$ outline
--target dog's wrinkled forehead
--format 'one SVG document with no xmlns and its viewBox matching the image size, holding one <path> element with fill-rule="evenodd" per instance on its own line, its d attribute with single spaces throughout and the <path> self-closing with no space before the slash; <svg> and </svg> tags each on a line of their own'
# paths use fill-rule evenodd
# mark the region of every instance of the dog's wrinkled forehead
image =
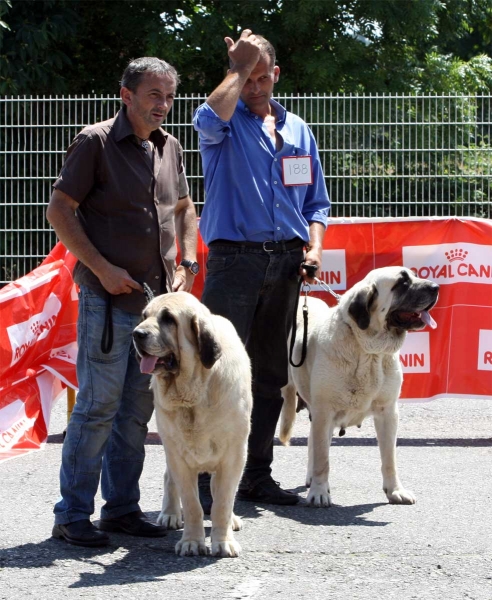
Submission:
<svg viewBox="0 0 492 600">
<path fill-rule="evenodd" d="M 165 294 L 156 297 L 143 309 L 142 318 L 145 320 L 151 318 L 159 319 L 163 317 L 167 317 L 185 315 L 190 315 L 194 314 L 199 306 L 198 300 L 189 294 L 182 292 L 173 292 L 175 293 Z"/>
</svg>

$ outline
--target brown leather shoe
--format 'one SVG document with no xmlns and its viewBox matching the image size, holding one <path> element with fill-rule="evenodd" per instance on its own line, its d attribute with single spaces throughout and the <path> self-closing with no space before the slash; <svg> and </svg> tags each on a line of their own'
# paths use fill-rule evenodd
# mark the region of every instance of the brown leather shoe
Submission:
<svg viewBox="0 0 492 600">
<path fill-rule="evenodd" d="M 142 511 L 135 511 L 113 519 L 101 519 L 98 526 L 100 530 L 105 531 L 125 533 L 130 535 L 142 537 L 162 537 L 166 535 L 167 531 L 166 527 L 157 525 L 150 522 Z"/>
<path fill-rule="evenodd" d="M 57 539 L 62 539 L 71 544 L 86 547 L 97 547 L 109 545 L 109 536 L 95 527 L 88 518 L 81 520 L 66 524 L 55 524 L 52 531 L 52 536 Z"/>
</svg>

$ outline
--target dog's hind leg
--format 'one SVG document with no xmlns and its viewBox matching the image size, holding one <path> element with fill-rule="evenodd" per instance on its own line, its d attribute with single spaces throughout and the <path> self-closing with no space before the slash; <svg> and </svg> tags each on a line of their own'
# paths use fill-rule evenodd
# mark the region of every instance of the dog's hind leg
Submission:
<svg viewBox="0 0 492 600">
<path fill-rule="evenodd" d="M 414 504 L 416 500 L 414 494 L 410 491 L 404 489 L 399 479 L 396 462 L 396 444 L 398 424 L 399 417 L 397 403 L 396 403 L 377 409 L 374 413 L 374 422 L 382 462 L 383 488 L 390 503 L 395 504 Z"/>
<path fill-rule="evenodd" d="M 157 523 L 164 526 L 169 529 L 180 529 L 183 527 L 183 523 L 180 499 L 178 490 L 170 469 L 168 464 L 166 470 L 164 477 L 164 494 L 162 504 L 162 509 L 157 519 Z"/>
<path fill-rule="evenodd" d="M 310 488 L 306 503 L 316 507 L 327 507 L 331 506 L 331 500 L 329 484 L 328 480 L 329 476 L 329 448 L 331 443 L 333 432 L 333 420 L 331 416 L 322 410 L 316 410 L 317 400 L 314 399 L 311 405 L 311 414 L 312 418 L 308 443 L 308 470 L 306 480 L 306 486 Z M 318 402 L 324 403 L 321 398 Z"/>
</svg>

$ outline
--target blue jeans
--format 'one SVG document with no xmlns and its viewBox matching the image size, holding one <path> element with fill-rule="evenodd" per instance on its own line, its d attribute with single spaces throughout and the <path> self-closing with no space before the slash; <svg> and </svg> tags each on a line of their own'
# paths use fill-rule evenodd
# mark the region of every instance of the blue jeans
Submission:
<svg viewBox="0 0 492 600">
<path fill-rule="evenodd" d="M 79 310 L 77 328 L 78 343 L 77 372 L 79 387 L 76 403 L 68 425 L 62 451 L 62 463 L 60 473 L 61 498 L 54 507 L 55 524 L 64 524 L 88 518 L 94 513 L 94 500 L 101 477 L 101 491 L 105 503 L 101 511 L 101 518 L 115 518 L 139 509 L 139 480 L 143 467 L 145 452 L 144 444 L 147 432 L 147 425 L 153 413 L 153 397 L 149 388 L 150 375 L 141 374 L 132 343 L 132 331 L 141 320 L 140 316 L 113 308 L 113 323 L 114 339 L 112 349 L 109 354 L 103 354 L 100 347 L 105 318 L 106 302 L 87 287 L 81 286 L 79 297 Z"/>
<path fill-rule="evenodd" d="M 229 245 L 225 243 L 220 245 L 212 244 L 208 252 L 206 280 L 201 300 L 212 312 L 228 318 L 234 325 L 247 350 L 252 362 L 253 394 L 252 428 L 248 442 L 248 456 L 243 479 L 252 482 L 270 473 L 273 459 L 273 440 L 283 401 L 280 390 L 287 382 L 288 355 L 287 340 L 292 322 L 299 281 L 299 268 L 304 256 L 302 247 L 277 253 L 268 253 L 261 249 Z"/>
</svg>

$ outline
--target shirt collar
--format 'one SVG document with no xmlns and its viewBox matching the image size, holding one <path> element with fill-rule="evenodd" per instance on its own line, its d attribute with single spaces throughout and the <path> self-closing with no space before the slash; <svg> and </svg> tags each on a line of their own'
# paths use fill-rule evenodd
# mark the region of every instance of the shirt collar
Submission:
<svg viewBox="0 0 492 600">
<path fill-rule="evenodd" d="M 277 116 L 277 124 L 283 124 L 285 121 L 287 111 L 282 105 L 272 98 L 271 97 L 270 102 L 271 106 L 273 107 Z M 253 114 L 243 101 L 240 98 L 238 101 L 237 107 L 241 110 L 247 114 L 252 115 Z"/>
<path fill-rule="evenodd" d="M 126 107 L 122 107 L 116 115 L 113 127 L 116 141 L 118 142 L 127 137 L 135 135 L 131 124 L 126 114 Z M 153 131 L 150 136 L 151 141 L 159 147 L 163 147 L 169 134 L 161 128 Z"/>
</svg>

